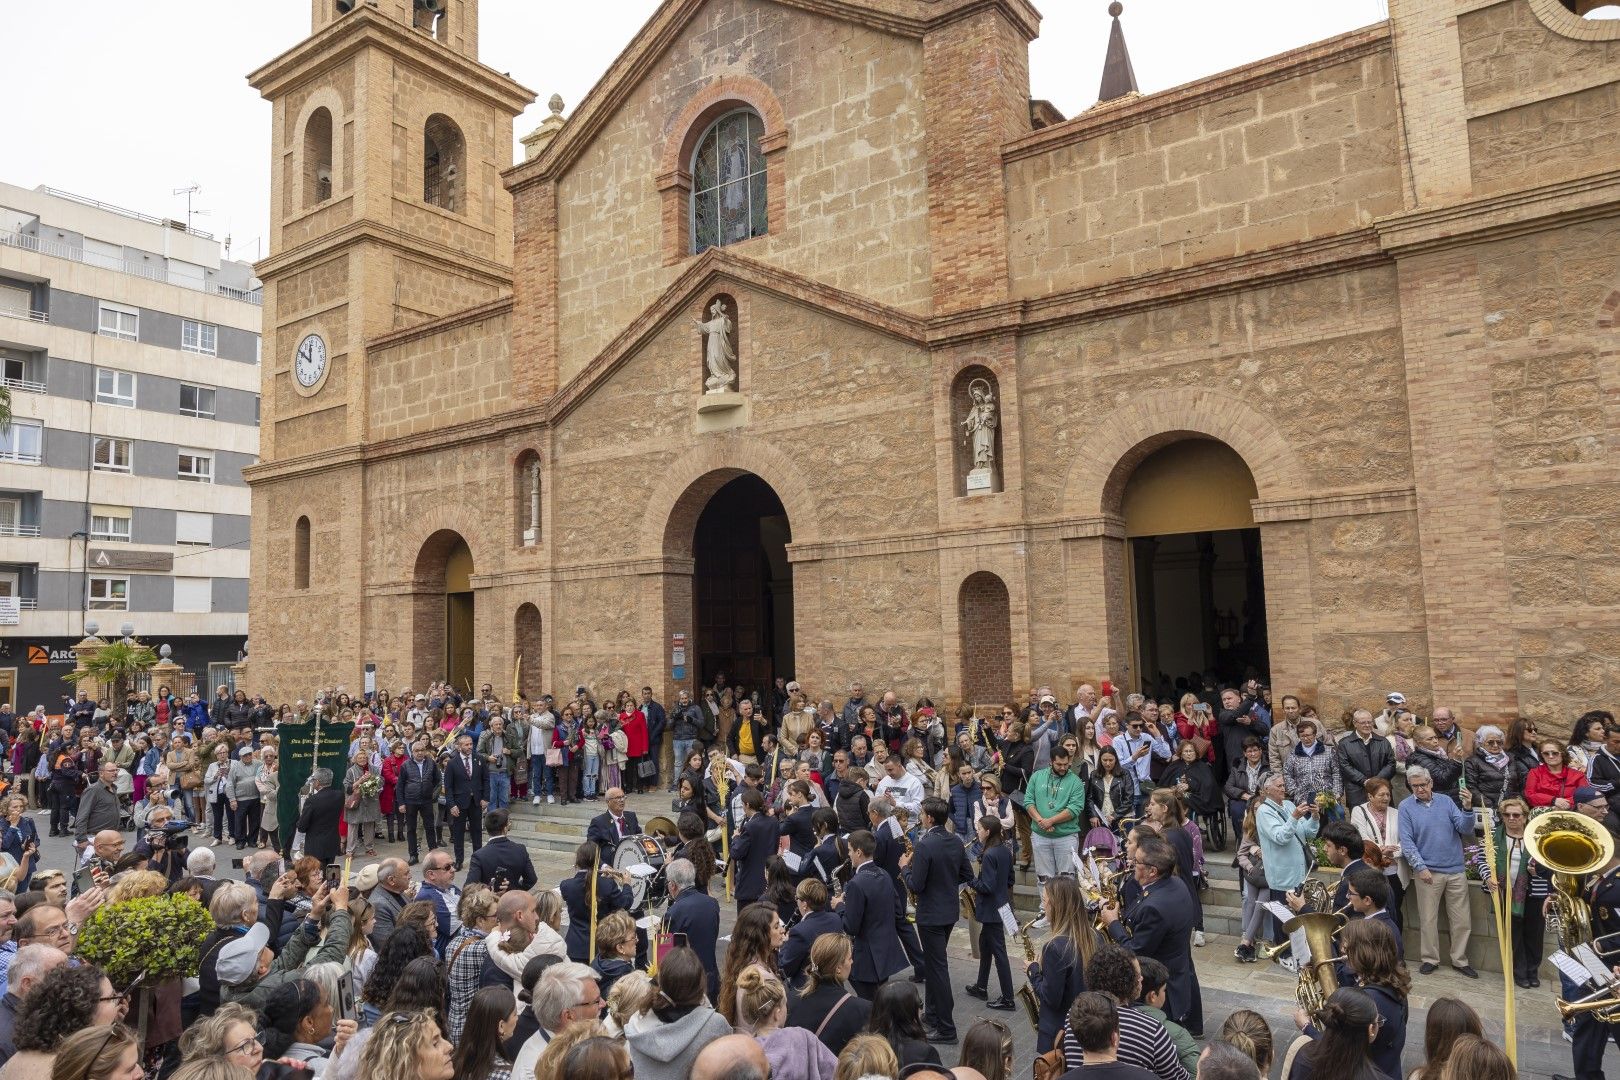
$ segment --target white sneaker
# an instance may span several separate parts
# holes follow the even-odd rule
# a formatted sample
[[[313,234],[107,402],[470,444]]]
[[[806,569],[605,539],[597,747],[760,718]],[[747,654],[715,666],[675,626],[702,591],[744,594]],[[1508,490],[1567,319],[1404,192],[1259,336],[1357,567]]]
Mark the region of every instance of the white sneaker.
[[[1277,963],[1283,968],[1293,974],[1298,974],[1299,968],[1299,964],[1298,960],[1291,956],[1282,956],[1277,959]]]
[[[1032,924],[1031,925],[1031,929],[1046,929],[1049,925],[1048,919],[1043,915]]]
[[[539,795],[535,795],[532,799],[532,804],[536,806],[540,805],[541,801],[541,797]]]
[[[547,804],[555,804],[555,796],[547,795],[546,800]]]
[[[1205,942],[1204,933],[1200,930],[1195,930],[1192,937],[1192,942],[1195,947],[1205,947]]]

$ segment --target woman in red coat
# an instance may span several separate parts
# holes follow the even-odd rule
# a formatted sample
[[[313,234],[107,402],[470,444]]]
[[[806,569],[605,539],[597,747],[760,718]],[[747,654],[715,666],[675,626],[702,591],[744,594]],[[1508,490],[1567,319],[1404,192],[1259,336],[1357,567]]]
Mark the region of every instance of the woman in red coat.
[[[396,842],[396,822],[398,826],[397,839],[405,839],[404,806],[396,800],[396,789],[400,774],[408,759],[402,741],[396,740],[390,746],[387,755],[383,758],[381,769],[382,786],[379,795],[380,810],[387,824],[388,841]]]
[[[1196,738],[1203,740],[1204,757],[1207,762],[1214,763],[1215,759],[1214,747],[1218,731],[1218,723],[1213,712],[1192,693],[1182,695],[1179,709],[1173,716],[1181,742]]]
[[[619,724],[627,738],[626,753],[628,760],[625,773],[621,778],[624,787],[630,791],[643,791],[648,783],[639,776],[639,764],[649,753],[649,735],[644,713],[630,700],[626,700],[618,715]]]
[[[1584,772],[1566,764],[1566,750],[1559,741],[1548,739],[1540,747],[1541,763],[1528,772],[1525,784],[1525,798],[1532,808],[1552,807],[1566,810],[1574,808],[1574,791],[1588,784],[1588,778]]]

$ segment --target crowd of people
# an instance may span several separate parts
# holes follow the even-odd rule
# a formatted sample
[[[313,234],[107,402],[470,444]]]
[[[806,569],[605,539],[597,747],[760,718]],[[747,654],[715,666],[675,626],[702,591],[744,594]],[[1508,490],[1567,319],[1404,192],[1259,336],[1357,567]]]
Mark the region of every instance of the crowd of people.
[[[1400,898],[1414,888],[1424,974],[1440,965],[1439,911],[1450,920],[1449,964],[1469,978],[1468,867],[1480,861],[1473,807],[1500,811],[1507,878],[1544,897],[1547,876],[1515,846],[1531,807],[1555,806],[1614,823],[1604,800],[1620,777],[1620,731],[1601,713],[1567,741],[1539,740],[1531,723],[1466,731],[1444,707],[1422,723],[1393,692],[1380,713],[1355,709],[1329,724],[1291,694],[1277,701],[1259,681],[1219,689],[1195,677],[1160,699],[1082,684],[1065,705],[1045,686],[987,716],[850,685],[842,703],[810,697],[792,680],[751,690],[720,679],[665,706],[648,686],[599,705],[584,686],[563,703],[548,695],[511,702],[446,686],[355,698],[338,689],[279,706],[221,686],[211,700],[137,691],[116,711],[81,694],[61,714],[0,712],[11,786],[0,855],[0,1079],[131,1080],[144,1068],[183,1077],[556,1078],[975,1076],[1004,1080],[1013,1074],[1011,1022],[989,1017],[958,1030],[957,992],[1011,1014],[1027,982],[1043,1075],[1108,1080],[1233,1080],[1270,1074],[1274,1036],[1259,1015],[1239,1011],[1206,1033],[1197,970],[1207,857],[1230,839],[1243,882],[1245,928],[1234,961],[1257,962],[1261,938],[1287,939],[1265,901],[1300,910],[1318,855],[1340,871],[1333,907],[1348,913],[1336,990],[1283,1047],[1285,1080],[1401,1078],[1409,993]],[[203,902],[217,927],[201,947],[200,970],[137,1036],[124,1026],[131,993],[71,958],[78,929],[101,905],[168,893]],[[564,881],[540,882],[526,849],[508,836],[514,800],[602,803]],[[672,796],[676,828],[662,873],[669,906],[651,924],[611,854],[641,829],[626,794],[664,790]],[[299,794],[296,821],[277,820],[279,725],[316,719],[355,725],[343,776],[317,768]],[[1421,1078],[1511,1076],[1468,1005],[1442,1002],[1429,1010]],[[1515,981],[1535,986],[1542,926],[1533,902],[1514,921]],[[34,811],[79,845],[75,867],[41,867]],[[965,921],[979,962],[975,981],[953,987],[945,948]],[[1039,920],[1020,927],[1011,903],[1017,869],[1034,872]],[[1033,929],[1047,933],[1016,981],[1008,945]],[[244,852],[233,880],[194,837]],[[407,854],[365,863],[385,836]],[[729,941],[721,940],[720,902],[737,906]]]

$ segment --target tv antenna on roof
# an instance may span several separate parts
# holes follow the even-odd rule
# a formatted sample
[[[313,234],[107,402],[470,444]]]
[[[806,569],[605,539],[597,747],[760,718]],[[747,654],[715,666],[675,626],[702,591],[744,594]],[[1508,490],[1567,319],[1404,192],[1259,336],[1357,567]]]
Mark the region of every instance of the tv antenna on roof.
[[[193,209],[193,197],[202,190],[201,184],[194,181],[189,186],[178,189],[173,189],[172,194],[177,195],[185,195],[187,199],[187,211],[186,226],[188,230],[192,229],[194,216],[207,215],[210,211]]]

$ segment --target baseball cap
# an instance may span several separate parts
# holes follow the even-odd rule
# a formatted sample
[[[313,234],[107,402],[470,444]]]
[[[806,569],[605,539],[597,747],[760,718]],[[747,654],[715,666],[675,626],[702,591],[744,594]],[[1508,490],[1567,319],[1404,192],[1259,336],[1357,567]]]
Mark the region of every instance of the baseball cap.
[[[251,977],[257,967],[261,951],[267,944],[270,929],[263,923],[256,923],[246,933],[226,944],[219,951],[216,963],[216,971],[221,984],[227,986],[239,985]]]
[[[1576,805],[1597,801],[1601,799],[1606,799],[1606,795],[1596,788],[1588,785],[1584,785],[1574,790],[1573,801]]]
[[[255,752],[255,748],[250,743],[241,747],[238,752],[238,758],[244,758],[250,756]]]
[[[1046,704],[1056,704],[1056,699],[1051,695],[1042,695],[1039,700],[1039,704],[1045,705]]]
[[[1386,698],[1386,704],[1402,705],[1406,705],[1406,699],[1403,693],[1399,692],[1390,692]]]

